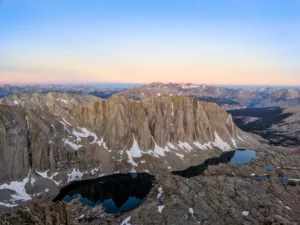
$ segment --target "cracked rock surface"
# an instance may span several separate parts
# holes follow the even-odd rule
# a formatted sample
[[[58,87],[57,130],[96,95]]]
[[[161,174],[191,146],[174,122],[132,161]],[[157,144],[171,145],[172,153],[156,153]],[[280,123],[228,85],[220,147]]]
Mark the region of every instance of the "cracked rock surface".
[[[155,182],[151,191],[143,204],[134,210],[129,212],[114,214],[106,214],[100,206],[93,208],[85,206],[75,200],[70,203],[64,204],[68,213],[66,215],[69,224],[121,224],[122,221],[129,220],[129,224],[300,224],[300,187],[299,182],[289,185],[283,182],[282,176],[289,178],[300,178],[300,168],[295,164],[300,161],[300,156],[299,152],[282,153],[280,148],[272,151],[266,150],[259,159],[255,159],[251,163],[246,165],[230,164],[220,164],[215,166],[211,166],[201,175],[189,178],[173,175],[169,173],[155,174]],[[253,174],[260,175],[268,175],[267,179],[260,181],[252,179]],[[278,166],[281,168],[270,172],[263,167],[267,164],[274,167]],[[13,211],[13,213],[4,215],[6,220],[17,213]],[[48,207],[56,207],[56,203],[51,203]],[[60,224],[68,224],[63,222],[65,217]]]

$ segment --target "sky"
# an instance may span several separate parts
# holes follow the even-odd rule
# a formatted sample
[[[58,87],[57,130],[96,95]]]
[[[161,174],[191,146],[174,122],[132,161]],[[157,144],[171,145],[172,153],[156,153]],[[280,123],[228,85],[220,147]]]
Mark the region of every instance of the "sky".
[[[300,86],[300,0],[294,0],[190,0],[35,0],[0,0],[0,83],[20,84],[75,83],[138,83],[161,82],[190,82],[199,84],[232,85],[275,85]]]

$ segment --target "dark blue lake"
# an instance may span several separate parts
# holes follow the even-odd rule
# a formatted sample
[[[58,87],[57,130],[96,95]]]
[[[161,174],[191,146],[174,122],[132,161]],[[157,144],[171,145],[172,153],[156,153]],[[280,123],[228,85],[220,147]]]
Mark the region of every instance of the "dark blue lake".
[[[250,163],[252,159],[255,159],[260,157],[256,156],[256,152],[252,150],[237,150],[235,151],[230,151],[224,152],[218,157],[213,157],[206,160],[201,164],[196,166],[188,167],[187,169],[180,171],[172,171],[173,174],[185,177],[190,177],[197,176],[204,172],[208,167],[208,166],[217,165],[221,163],[225,163],[244,164]]]
[[[271,166],[265,166],[264,168],[268,171],[275,171],[280,170],[280,168],[276,168]]]
[[[260,157],[256,156],[256,152],[252,150],[248,150],[248,149],[246,150],[236,150],[234,154],[234,155],[230,161],[231,163],[240,164],[245,164],[250,163],[252,159],[255,159]]]
[[[107,199],[101,202],[100,200],[95,202],[90,200],[87,198],[81,198],[79,193],[72,196],[68,195],[66,195],[63,200],[64,201],[69,202],[75,199],[80,198],[80,202],[91,207],[94,207],[100,205],[104,208],[105,212],[113,214],[115,213],[122,212],[130,211],[136,208],[142,204],[145,199],[139,199],[135,197],[129,197],[127,201],[120,207],[117,207],[116,204],[112,198]]]
[[[102,205],[102,206],[107,213],[114,213],[130,211],[136,208],[142,204],[146,198],[152,187],[152,176],[147,173],[131,173],[127,174],[115,174],[95,179],[90,180],[78,181],[73,182],[61,189],[60,194],[52,201],[64,201],[69,202],[75,199],[79,198],[82,203],[89,206],[94,207],[98,205]]]
[[[257,181],[261,181],[269,179],[269,176],[268,175],[264,175],[260,176],[254,175],[256,176],[251,176],[252,179]]]

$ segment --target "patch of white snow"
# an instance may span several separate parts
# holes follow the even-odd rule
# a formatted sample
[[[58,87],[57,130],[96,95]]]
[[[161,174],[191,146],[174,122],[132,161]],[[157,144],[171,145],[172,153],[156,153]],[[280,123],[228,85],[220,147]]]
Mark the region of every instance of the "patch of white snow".
[[[175,154],[183,160],[184,159],[184,155],[183,154],[175,153]]]
[[[162,206],[158,206],[158,212],[161,213],[162,213],[163,209],[164,209],[164,205],[160,205]]]
[[[249,215],[249,211],[243,211],[242,214],[244,216],[248,216]]]
[[[158,188],[158,192],[159,192],[157,196],[157,198],[158,200],[161,196],[163,192],[161,184]]]
[[[66,144],[68,144],[72,149],[77,151],[78,150],[83,147],[83,145],[77,144],[67,139],[63,139],[63,143]]]
[[[231,140],[234,147],[237,148],[237,146],[236,141],[232,138]]]
[[[78,170],[80,169],[75,169],[75,167],[71,173],[68,173],[68,183],[75,180],[81,180],[83,175],[83,173]]]
[[[189,146],[189,143],[185,142],[182,142],[180,140],[178,145],[181,149],[185,150],[184,149],[188,150],[188,152],[190,152],[194,149],[193,148],[190,144]]]
[[[27,193],[25,189],[25,185],[29,182],[29,176],[28,176],[21,181],[14,181],[0,185],[0,190],[8,189],[16,192],[16,193],[11,195],[12,199],[11,200],[13,203],[18,200],[21,201],[27,201],[32,199]]]
[[[122,221],[123,222],[119,225],[130,225],[129,222],[131,220],[131,216],[128,217]]]
[[[80,132],[73,130],[72,133],[76,136],[77,140],[77,142],[81,141],[81,138],[86,138],[90,136],[91,136],[95,139],[89,144],[93,144],[96,143],[96,142],[98,138],[96,134],[90,131],[85,128],[78,128],[82,131]],[[103,143],[103,140],[102,141]]]
[[[227,151],[231,149],[231,148],[227,143],[222,140],[216,131],[215,132],[215,140],[213,144],[214,145],[224,151]]]

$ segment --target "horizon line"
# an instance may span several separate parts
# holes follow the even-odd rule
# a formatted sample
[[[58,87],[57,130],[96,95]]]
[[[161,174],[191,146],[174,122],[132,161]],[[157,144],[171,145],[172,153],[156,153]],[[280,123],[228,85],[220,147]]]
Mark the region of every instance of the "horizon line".
[[[14,82],[10,83],[6,83],[8,82],[2,83],[0,80],[0,85],[21,86],[27,86],[25,85],[31,86],[35,86],[56,85],[60,85],[64,86],[68,85],[77,86],[84,86],[107,85],[105,84],[114,85],[146,85],[155,83],[170,84],[168,83],[179,84],[192,84],[199,85],[218,86],[222,86],[243,87],[300,87],[300,84],[296,85],[288,85],[268,84],[226,84],[222,83],[216,84],[204,83],[184,82],[151,82],[141,83],[121,82],[86,82],[66,83],[68,82],[57,83],[53,82],[49,83],[21,83],[23,82],[17,83]]]

